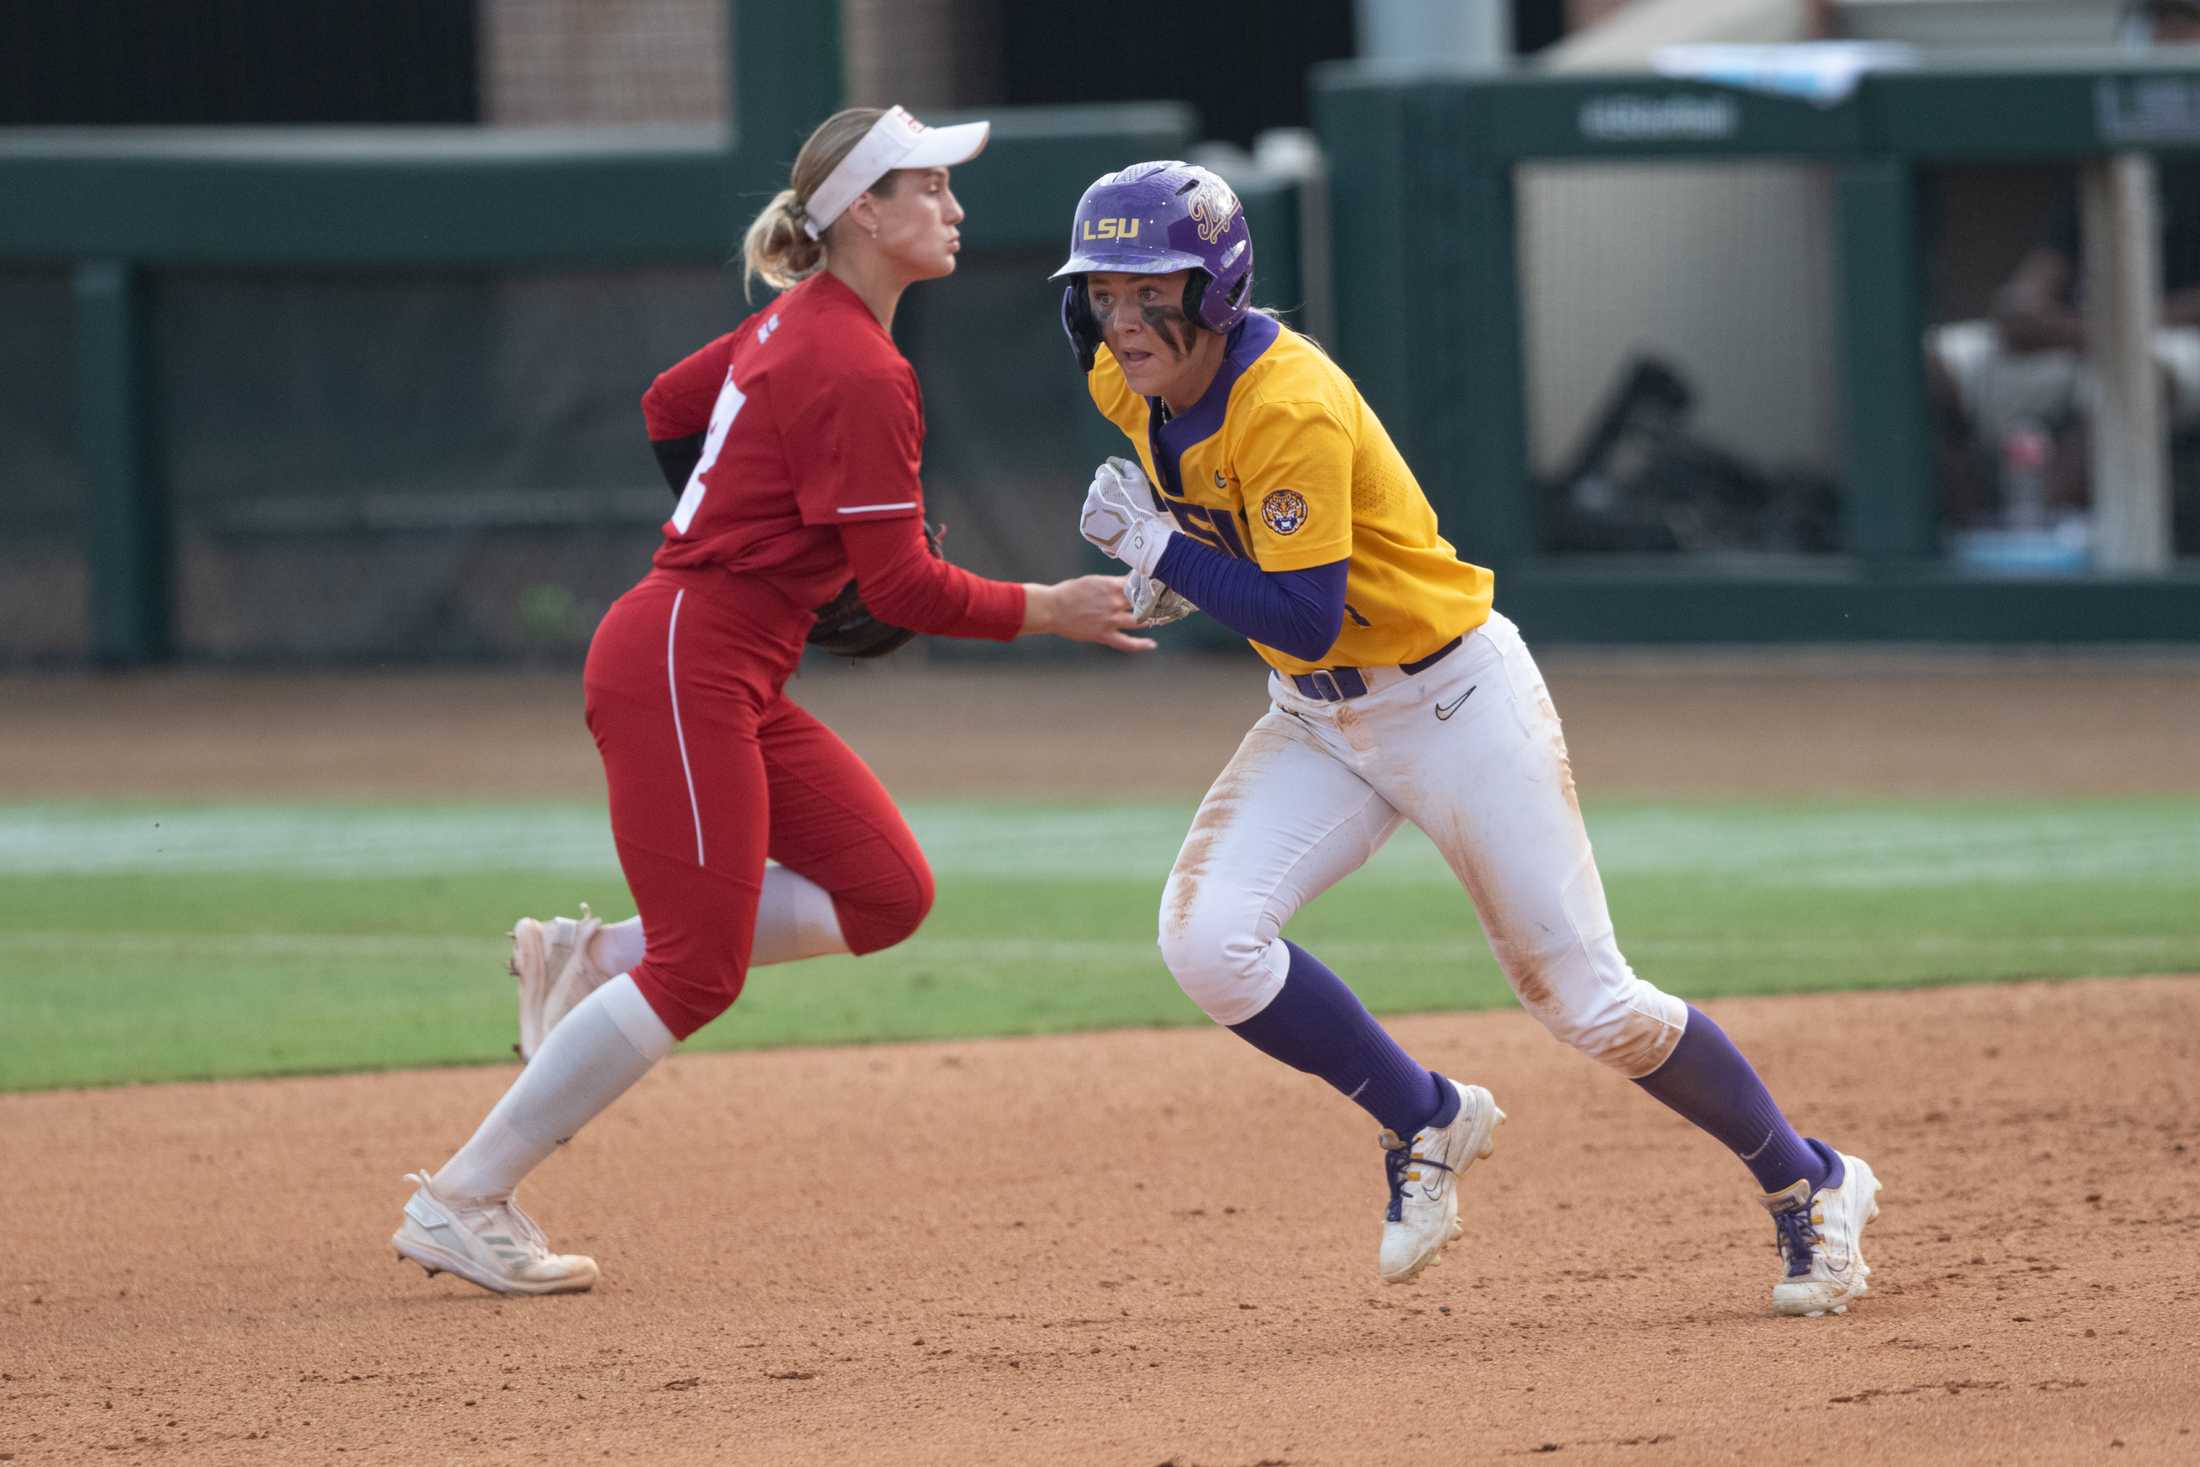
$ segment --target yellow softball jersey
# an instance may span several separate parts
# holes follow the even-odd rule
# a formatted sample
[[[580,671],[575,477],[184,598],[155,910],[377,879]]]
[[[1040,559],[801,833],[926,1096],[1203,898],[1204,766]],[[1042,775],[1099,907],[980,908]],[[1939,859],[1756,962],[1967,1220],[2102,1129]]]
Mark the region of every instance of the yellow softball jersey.
[[[1348,560],[1346,617],[1337,640],[1319,661],[1308,662],[1254,641],[1259,656],[1286,675],[1332,666],[1388,666],[1420,659],[1488,618],[1493,596],[1493,573],[1463,560],[1438,532],[1436,512],[1379,421],[1345,373],[1314,343],[1266,315],[1254,314],[1236,329],[1217,377],[1197,405],[1179,417],[1157,421],[1153,403],[1130,390],[1113,355],[1102,345],[1087,383],[1099,410],[1128,436],[1178,528],[1213,548],[1271,571],[1291,571]]]

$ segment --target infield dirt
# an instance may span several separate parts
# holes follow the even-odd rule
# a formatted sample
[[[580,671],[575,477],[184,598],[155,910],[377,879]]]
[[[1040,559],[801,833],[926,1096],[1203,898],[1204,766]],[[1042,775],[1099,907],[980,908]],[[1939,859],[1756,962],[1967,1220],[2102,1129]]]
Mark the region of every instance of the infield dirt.
[[[1402,1019],[1396,1032],[1425,1061],[1490,1086],[1513,1117],[1464,1189],[1468,1236],[1416,1285],[1386,1289],[1373,1276],[1382,1173],[1369,1122],[1330,1093],[1212,1029],[675,1058],[549,1162],[524,1193],[559,1248],[595,1253],[606,1277],[591,1295],[510,1303],[393,1261],[402,1171],[439,1163],[510,1081],[509,1067],[0,1097],[0,1462],[554,1462],[1314,1464],[1415,1461],[2186,1462],[2200,1459],[2200,1277],[2200,981],[2167,977],[1708,1002],[1806,1129],[1868,1156],[1885,1180],[1871,1294],[1842,1319],[1771,1319],[1772,1237],[1746,1175],[1713,1142],[1512,1012]],[[2200,680],[2191,661],[1798,657],[1546,657],[1591,817],[1599,795],[2138,794],[2199,789]],[[0,687],[0,795],[597,797],[600,789],[570,678],[419,676],[289,679],[182,674],[115,682],[15,679]],[[986,674],[964,663],[809,676],[798,690],[908,797],[1196,794],[1260,704],[1242,661]],[[507,913],[483,913],[482,982],[499,982]]]

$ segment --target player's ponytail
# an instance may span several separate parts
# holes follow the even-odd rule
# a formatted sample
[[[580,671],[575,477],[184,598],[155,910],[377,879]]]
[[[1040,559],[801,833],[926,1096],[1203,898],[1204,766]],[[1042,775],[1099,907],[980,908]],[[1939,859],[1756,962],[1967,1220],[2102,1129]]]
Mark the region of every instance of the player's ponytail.
[[[789,188],[781,190],[745,231],[742,249],[745,298],[758,277],[776,289],[785,289],[817,272],[824,265],[829,237],[812,240],[805,227],[804,203],[882,116],[882,108],[849,108],[835,114],[817,127],[803,146],[792,168]],[[873,193],[890,194],[896,178],[890,172],[871,188]]]
[[[816,271],[823,263],[824,241],[810,239],[802,226],[800,204],[795,189],[783,189],[749,226],[743,239],[744,297],[751,295],[754,280],[759,277],[776,289],[786,289]]]

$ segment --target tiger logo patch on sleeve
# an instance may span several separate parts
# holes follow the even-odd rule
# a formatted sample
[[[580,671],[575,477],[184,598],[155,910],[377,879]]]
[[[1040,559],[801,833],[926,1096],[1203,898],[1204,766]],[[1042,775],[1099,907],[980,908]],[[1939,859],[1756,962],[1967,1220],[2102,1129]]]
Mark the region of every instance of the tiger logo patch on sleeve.
[[[1278,489],[1267,494],[1262,501],[1260,513],[1265,524],[1280,537],[1294,534],[1307,522],[1308,510],[1305,498],[1295,490]]]

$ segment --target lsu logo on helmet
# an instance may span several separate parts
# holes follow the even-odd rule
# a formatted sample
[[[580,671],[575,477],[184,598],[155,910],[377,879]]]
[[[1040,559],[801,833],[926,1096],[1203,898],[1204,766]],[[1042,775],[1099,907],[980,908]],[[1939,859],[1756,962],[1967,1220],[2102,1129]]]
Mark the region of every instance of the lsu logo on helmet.
[[[1264,523],[1278,536],[1289,536],[1301,528],[1307,520],[1308,508],[1304,497],[1295,490],[1280,489],[1271,492],[1263,498],[1260,511]]]
[[[1142,220],[1138,218],[1113,217],[1087,220],[1083,223],[1082,238],[1088,240],[1134,239],[1138,236]]]
[[[1201,239],[1210,244],[1217,242],[1240,210],[1240,201],[1226,182],[1204,170],[1197,170],[1205,175],[1190,201],[1189,214]]]

